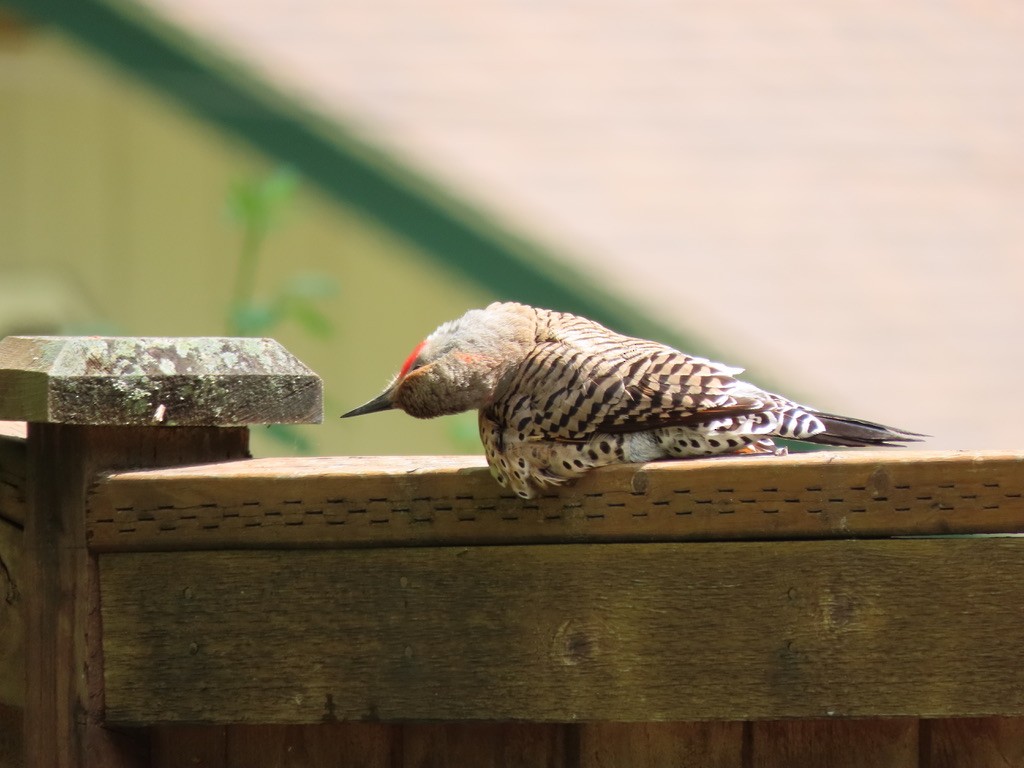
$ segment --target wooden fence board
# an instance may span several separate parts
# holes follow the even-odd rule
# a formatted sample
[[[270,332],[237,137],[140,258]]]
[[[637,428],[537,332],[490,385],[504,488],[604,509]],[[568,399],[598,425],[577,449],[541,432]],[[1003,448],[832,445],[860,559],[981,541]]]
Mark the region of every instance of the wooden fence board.
[[[24,767],[23,726],[23,717],[20,709],[0,704],[0,768],[20,768]]]
[[[670,766],[674,768],[745,768],[743,751],[745,723],[736,722],[673,722],[669,723],[586,723],[581,725],[580,768],[633,768],[637,766]]]
[[[395,745],[402,738],[399,727],[384,724],[344,723],[324,723],[316,726],[294,726],[238,725],[227,727],[227,757],[226,768],[251,768],[255,766],[273,766],[277,768],[392,768]]]
[[[927,747],[921,768],[961,768],[965,766],[972,768],[1024,768],[1024,718],[956,718],[950,719],[922,721],[921,727],[927,730]]]
[[[227,728],[223,726],[202,726],[176,725],[174,726],[158,726],[150,729],[150,743],[152,768],[227,768]]]
[[[909,768],[918,768],[919,750],[917,721],[912,719],[872,719],[868,720],[822,720],[759,722],[752,723],[752,755],[751,768]]]
[[[604,468],[537,500],[524,502],[499,487],[483,467],[482,459],[462,457],[383,457],[259,460],[110,474],[93,488],[87,513],[90,547],[97,551],[293,547],[384,546],[409,544],[534,543],[584,541],[749,540],[1024,532],[1024,454],[1007,452],[873,452],[802,454],[784,457],[732,457]]]
[[[326,722],[312,725],[155,726],[152,738],[154,768],[193,766],[197,768],[253,768],[258,765],[279,768],[419,768],[458,766],[488,767],[509,766],[540,768],[578,765],[578,746],[571,743],[580,726],[533,723],[466,723],[392,724],[359,722],[339,723]]]
[[[22,529],[0,518],[0,703],[19,707],[23,706],[25,698],[24,684],[25,674],[25,584],[22,577],[23,534]]]
[[[133,725],[163,721],[315,723],[329,716],[341,719],[537,720],[545,721],[603,720],[648,721],[840,716],[1024,714],[1024,669],[1017,663],[1024,640],[1024,612],[1018,592],[1024,573],[1024,538],[929,539],[925,540],[586,545],[117,554],[100,556],[108,721]]]
[[[574,739],[576,726],[529,723],[478,723],[474,724],[410,724],[402,728],[402,745],[401,758],[394,763],[395,768],[448,768],[452,766],[472,766],[476,768],[561,768],[565,766],[575,766],[576,755],[566,753],[575,749],[575,745],[566,743],[567,738]]]
[[[23,580],[26,585],[25,612],[25,761],[32,766],[132,768],[141,764],[148,747],[145,732],[120,733],[103,727],[102,636],[97,560],[88,549],[85,516],[86,490],[100,470],[150,464],[177,464],[247,455],[248,434],[246,429],[176,427],[164,429],[31,423],[28,442],[28,496],[32,514],[27,517],[24,532]]]
[[[394,725],[373,723],[326,723],[314,726],[250,725],[228,726],[163,726],[152,729],[153,768],[254,768],[261,766],[316,768],[423,768],[454,765],[604,768],[669,765],[673,768],[849,768],[883,766],[887,768],[1024,768],[1024,718],[956,718],[936,720],[885,719],[732,722],[594,723],[567,725],[516,723],[451,723]],[[0,767],[20,766],[20,721],[16,710],[0,708],[0,724],[9,726],[6,733],[0,728]]]
[[[26,495],[26,444],[24,439],[15,436],[16,430],[10,428],[13,422],[0,422],[0,518],[23,527],[25,521]],[[24,425],[18,424],[22,429]]]
[[[25,590],[22,577],[23,535],[26,499],[26,461],[25,424],[16,422],[0,422],[0,704],[22,707],[24,703],[25,606],[24,601]],[[18,714],[18,743],[21,744],[20,723],[22,717]],[[0,762],[6,768],[7,763]]]

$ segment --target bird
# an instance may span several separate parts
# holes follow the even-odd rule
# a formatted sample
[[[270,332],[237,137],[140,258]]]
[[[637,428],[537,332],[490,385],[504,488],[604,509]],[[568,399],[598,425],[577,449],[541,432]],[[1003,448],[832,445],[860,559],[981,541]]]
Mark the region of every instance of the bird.
[[[539,491],[574,480],[593,468],[613,464],[733,454],[784,454],[785,449],[774,442],[775,437],[830,446],[899,446],[925,436],[862,419],[821,412],[737,378],[743,370],[684,353],[663,343],[620,334],[582,316],[510,302],[495,302],[483,309],[474,309],[440,326],[416,346],[386,388],[374,399],[342,415],[342,419],[396,408],[416,418],[430,418],[477,409],[480,435],[489,468],[497,482],[523,499],[533,498]]]

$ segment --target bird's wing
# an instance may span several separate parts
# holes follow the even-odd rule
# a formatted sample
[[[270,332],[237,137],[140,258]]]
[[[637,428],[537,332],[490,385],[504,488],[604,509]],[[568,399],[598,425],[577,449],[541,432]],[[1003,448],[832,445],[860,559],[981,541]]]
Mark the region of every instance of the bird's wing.
[[[767,406],[761,391],[733,377],[742,371],[688,355],[656,342],[620,337],[617,344],[577,345],[560,340],[539,346],[529,365],[533,368],[533,383],[544,393],[531,404],[535,420],[534,429],[548,439],[571,441],[585,440],[597,433],[625,433],[664,427],[692,425],[727,417],[759,412]]]

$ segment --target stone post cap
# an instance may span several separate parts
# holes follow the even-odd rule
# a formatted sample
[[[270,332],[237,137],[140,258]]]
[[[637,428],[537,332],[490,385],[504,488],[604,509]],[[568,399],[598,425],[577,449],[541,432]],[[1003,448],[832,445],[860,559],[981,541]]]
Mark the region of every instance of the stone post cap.
[[[296,424],[321,423],[323,416],[321,379],[273,339],[201,337],[189,338],[11,336],[0,341],[0,420],[89,425],[208,426],[228,427],[261,424]]]

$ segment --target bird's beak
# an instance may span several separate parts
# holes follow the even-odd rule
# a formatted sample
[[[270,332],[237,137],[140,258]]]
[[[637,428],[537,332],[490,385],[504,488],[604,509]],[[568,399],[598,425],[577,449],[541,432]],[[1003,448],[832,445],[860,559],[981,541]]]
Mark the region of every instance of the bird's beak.
[[[390,387],[374,399],[342,415],[341,418],[345,418],[383,411],[394,408],[391,398],[394,390]]]

